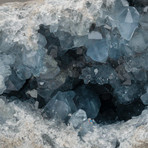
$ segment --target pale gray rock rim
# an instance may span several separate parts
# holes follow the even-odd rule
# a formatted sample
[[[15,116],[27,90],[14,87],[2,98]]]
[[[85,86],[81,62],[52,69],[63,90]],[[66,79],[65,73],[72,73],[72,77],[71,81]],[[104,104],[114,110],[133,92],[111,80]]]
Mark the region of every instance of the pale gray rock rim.
[[[82,141],[78,135],[78,131],[74,129],[70,126],[65,126],[67,125],[57,123],[53,120],[47,120],[42,118],[40,110],[36,110],[33,105],[26,102],[21,102],[13,103],[15,102],[8,103],[4,103],[2,99],[0,99],[0,109],[2,104],[4,109],[5,107],[5,112],[9,112],[10,107],[14,112],[12,116],[8,119],[6,123],[0,126],[0,144],[1,148],[16,148],[14,147],[21,148],[53,148],[53,144],[55,148],[115,148],[117,141],[121,144],[119,148],[148,148],[148,109],[145,109],[140,116],[136,117],[126,122],[119,122],[114,124],[101,126],[99,125],[94,126],[94,132],[91,132],[84,136]]]
[[[0,0],[0,5],[5,3],[18,2],[23,2],[32,1],[30,0]]]

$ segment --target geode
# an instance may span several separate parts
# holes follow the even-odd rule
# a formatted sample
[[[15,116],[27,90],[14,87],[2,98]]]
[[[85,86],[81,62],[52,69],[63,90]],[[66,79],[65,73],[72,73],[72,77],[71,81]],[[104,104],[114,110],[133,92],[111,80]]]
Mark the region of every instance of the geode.
[[[148,148],[148,120],[147,116],[148,94],[148,9],[148,4],[146,0],[88,0],[70,0],[72,1],[65,0],[61,1],[57,0],[44,0],[16,2],[11,1],[0,2],[0,96],[0,148],[35,148],[39,147],[64,148]]]

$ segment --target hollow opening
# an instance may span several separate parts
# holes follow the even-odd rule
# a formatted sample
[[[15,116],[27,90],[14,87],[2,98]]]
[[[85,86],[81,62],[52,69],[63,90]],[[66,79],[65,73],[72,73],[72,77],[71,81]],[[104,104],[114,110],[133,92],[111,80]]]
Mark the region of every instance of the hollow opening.
[[[39,102],[39,108],[43,109],[50,99],[54,96],[60,91],[62,92],[71,91],[75,92],[74,102],[77,108],[77,109],[81,109],[85,110],[89,118],[94,119],[97,123],[110,124],[118,121],[122,121],[122,120],[126,121],[130,119],[134,116],[139,116],[145,107],[139,98],[135,100],[129,104],[121,104],[117,103],[117,96],[114,95],[114,91],[113,87],[109,84],[100,85],[93,81],[87,84],[85,84],[83,80],[79,77],[82,73],[82,69],[89,66],[89,67],[93,66],[93,63],[87,61],[85,55],[86,51],[86,47],[81,47],[73,49],[66,51],[61,51],[60,43],[59,39],[49,32],[49,27],[41,25],[39,32],[46,38],[47,42],[45,47],[47,50],[47,54],[51,55],[57,63],[61,71],[57,76],[61,76],[64,72],[65,80],[58,88],[52,90],[52,91],[48,89],[47,91],[51,91],[49,94],[47,93],[48,100],[43,97],[42,95],[38,94],[36,98],[34,98],[27,93],[28,91],[33,90],[39,91],[38,85],[38,78],[32,77],[29,79],[27,79],[23,86],[17,91],[12,91],[2,94],[9,98],[14,98],[12,99],[18,98],[24,101],[31,98],[32,99]],[[52,55],[52,50],[54,46],[57,50],[56,56]],[[51,81],[46,80],[48,84]]]
[[[129,104],[116,104],[116,99],[113,95],[113,88],[108,84],[103,85],[93,84],[90,83],[86,85],[82,80],[69,78],[65,84],[58,89],[58,91],[62,91],[63,92],[72,90],[76,93],[76,97],[74,99],[75,104],[79,109],[79,103],[78,105],[79,100],[76,99],[86,99],[80,97],[84,94],[80,91],[83,87],[82,92],[89,91],[89,93],[90,97],[95,96],[96,98],[96,95],[99,102],[100,100],[101,106],[99,107],[99,111],[97,115],[94,119],[97,122],[95,123],[110,124],[118,121],[122,121],[122,120],[126,121],[132,118],[132,117],[140,115],[142,111],[143,111],[145,107],[142,102],[138,99]],[[26,80],[26,82],[23,86],[19,91],[13,91],[8,93],[2,94],[5,96],[11,100],[9,101],[12,101],[19,98],[21,101],[25,101],[30,99],[30,98],[34,100],[39,102],[39,108],[43,109],[46,104],[47,104],[45,100],[39,95],[38,94],[37,98],[32,98],[26,93],[28,90],[37,89],[37,83],[35,78],[31,78],[31,79]],[[88,110],[86,108],[87,106],[80,107],[80,108],[86,110]],[[57,89],[53,94],[53,96],[57,93]],[[72,85],[72,87],[71,88],[67,85]],[[87,112],[92,112],[91,110]],[[85,98],[85,93],[84,96]]]
[[[137,7],[143,7],[147,6],[148,2],[147,0],[126,0],[128,1],[130,6]]]

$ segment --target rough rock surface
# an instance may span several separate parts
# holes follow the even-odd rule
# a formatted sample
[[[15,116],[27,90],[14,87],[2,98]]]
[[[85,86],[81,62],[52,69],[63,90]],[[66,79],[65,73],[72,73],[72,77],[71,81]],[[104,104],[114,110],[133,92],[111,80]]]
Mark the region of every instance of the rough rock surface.
[[[8,3],[11,2],[9,3],[14,2],[22,2],[31,1],[29,0],[1,0],[0,3],[1,4]]]
[[[20,101],[14,102],[6,103],[0,98],[0,116],[2,112],[2,108],[5,108],[5,113],[7,112],[9,118],[4,123],[0,123],[0,144],[1,148],[16,148],[14,147],[21,148],[62,148],[113,148],[117,147],[124,148],[148,148],[148,109],[145,109],[142,114],[138,117],[134,117],[130,120],[126,122],[119,122],[114,124],[108,125],[94,125],[94,131],[87,133],[82,139],[78,135],[78,130],[76,130],[71,126],[67,126],[61,123],[57,122],[53,120],[48,120],[44,119],[41,115],[41,111],[35,109],[33,103],[32,105],[26,102],[18,102]]]

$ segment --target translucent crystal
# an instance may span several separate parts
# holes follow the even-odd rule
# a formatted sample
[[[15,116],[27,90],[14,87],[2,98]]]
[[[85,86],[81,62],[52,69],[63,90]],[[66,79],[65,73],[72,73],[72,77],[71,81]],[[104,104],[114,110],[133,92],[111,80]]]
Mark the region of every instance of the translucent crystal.
[[[148,105],[148,93],[146,93],[140,97],[142,102],[143,102],[144,105]]]
[[[108,57],[108,49],[109,51],[108,45],[106,40],[88,40],[88,42],[86,44],[87,50],[87,54],[86,52],[87,56],[88,56],[93,60],[97,62],[104,63],[105,63]]]
[[[39,49],[41,50],[36,50],[28,51],[24,50],[23,52],[22,61],[24,66],[25,64],[25,66],[30,68],[31,69],[33,74],[35,75],[33,76],[38,76],[43,69],[42,70],[43,66],[43,58],[42,60],[44,53],[44,49]]]
[[[30,68],[23,65],[18,65],[16,68],[16,74],[19,79],[24,80],[29,79],[30,78],[32,74],[32,70]]]
[[[101,34],[102,33],[100,33],[96,31],[91,31],[88,35],[88,39],[94,39],[99,40],[103,38]]]
[[[52,79],[60,72],[60,68],[57,66],[57,62],[50,56],[47,56],[47,54],[44,58],[45,67],[44,71],[40,74],[40,78],[43,79]]]
[[[45,88],[38,88],[38,91],[37,91],[40,97],[42,97],[47,104],[51,98],[51,96],[54,91],[54,90],[49,89]]]
[[[71,111],[70,106],[65,103],[65,102],[58,100],[52,100],[47,104],[48,106],[48,112],[45,108],[47,116],[50,118],[57,118],[57,120],[60,119],[65,120],[65,119]]]
[[[72,112],[76,111],[76,107],[73,101],[73,99],[75,95],[76,94],[72,91],[67,91],[69,92],[58,92],[48,103],[45,107],[44,110],[46,113],[48,117],[52,118],[56,118],[64,120],[68,115],[70,113],[74,113]]]
[[[86,120],[87,120],[87,116],[85,111],[81,109],[78,110],[78,111],[73,114],[72,115],[70,119],[69,118],[69,123],[75,128],[76,128],[80,127],[82,123]]]
[[[101,104],[100,101],[99,97],[91,90],[86,88],[87,87],[83,86],[79,88],[78,88],[76,92],[77,93],[76,100],[77,104],[76,102],[78,108],[81,109],[83,109],[86,113],[89,118],[95,118],[97,115],[100,109]]]
[[[107,11],[106,14],[106,16],[110,24],[109,27],[111,24],[111,28],[115,28],[117,26],[118,18],[119,15],[124,9],[129,7],[129,2],[128,4],[127,0],[115,0],[114,6],[111,11]]]
[[[140,30],[139,30],[135,32],[132,38],[129,43],[129,45],[132,49],[134,52],[140,53],[144,51],[148,46],[148,44],[145,40],[143,32]]]
[[[112,11],[107,13],[107,16],[112,28],[113,28],[117,27],[123,39],[127,40],[129,41],[132,37],[136,29],[137,27],[138,29],[139,18],[139,14],[135,7],[133,7],[129,6],[128,2],[125,0],[116,0],[115,5],[116,6],[114,6]]]
[[[67,77],[67,73],[63,72],[59,72],[61,73],[56,76],[55,75],[53,75],[57,73],[56,72],[56,70],[55,71],[54,73],[54,71],[52,72],[51,70],[51,75],[50,73],[48,77],[48,71],[40,75],[41,76],[37,79],[38,83],[38,94],[41,96],[48,102],[52,93],[61,86],[65,83]],[[51,77],[55,76],[53,79],[45,79],[50,77],[53,76]],[[56,67],[55,69],[58,69]],[[54,69],[54,67],[52,68]],[[50,69],[49,70],[50,72]]]
[[[13,71],[11,75],[10,75],[8,80],[6,82],[7,90],[5,91],[19,91],[23,86],[25,82],[25,80],[23,80],[19,79],[14,71]]]
[[[139,21],[139,14],[135,7],[125,7],[122,11],[118,16],[118,21],[122,23],[138,23]]]
[[[135,30],[138,26],[136,23],[131,23],[133,24],[127,23],[120,23],[118,27],[119,30],[121,35],[124,39],[129,40],[131,39],[133,35]]]
[[[125,8],[124,8],[120,14],[119,14],[117,18],[118,20],[118,24],[117,26],[121,35],[124,39],[129,40],[131,39],[133,35],[135,30],[138,26],[139,18],[139,14],[137,10],[133,7],[127,7]]]

